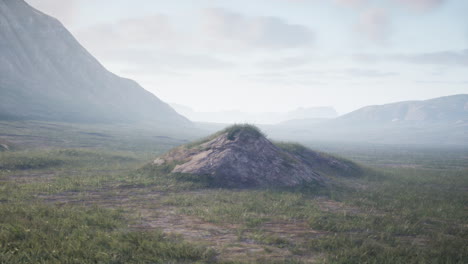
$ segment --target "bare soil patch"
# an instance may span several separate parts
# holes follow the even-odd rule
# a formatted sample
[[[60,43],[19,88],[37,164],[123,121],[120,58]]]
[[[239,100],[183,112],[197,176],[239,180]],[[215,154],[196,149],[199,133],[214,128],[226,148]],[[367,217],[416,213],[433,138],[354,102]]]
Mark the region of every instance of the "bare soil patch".
[[[216,224],[204,221],[196,217],[178,213],[176,207],[162,205],[162,199],[167,193],[151,190],[151,188],[133,187],[107,187],[92,191],[80,192],[65,192],[60,194],[39,196],[44,202],[60,205],[72,204],[86,206],[102,206],[108,208],[123,209],[132,224],[128,227],[135,230],[145,230],[158,229],[168,234],[180,236],[189,241],[205,245],[214,248],[219,254],[218,259],[222,261],[242,261],[247,263],[262,260],[281,260],[297,257],[289,248],[282,245],[269,244],[255,239],[255,234],[261,231],[262,235],[281,238],[291,245],[312,237],[317,237],[323,234],[310,228],[305,221],[276,221],[264,223],[258,228],[247,229],[239,225],[226,223]],[[307,263],[314,263],[319,256],[315,255],[302,254],[299,259]]]

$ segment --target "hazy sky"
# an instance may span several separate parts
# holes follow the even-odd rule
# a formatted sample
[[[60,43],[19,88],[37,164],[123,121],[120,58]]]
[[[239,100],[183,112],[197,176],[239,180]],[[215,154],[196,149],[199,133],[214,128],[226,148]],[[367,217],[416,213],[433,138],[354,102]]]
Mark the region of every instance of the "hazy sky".
[[[41,11],[59,18],[84,46],[110,70],[119,75],[133,79],[165,101],[186,105],[201,111],[212,111],[236,109],[246,111],[288,111],[299,107],[322,106],[333,106],[342,114],[363,106],[404,100],[421,99],[468,92],[468,0],[170,0],[26,0]]]

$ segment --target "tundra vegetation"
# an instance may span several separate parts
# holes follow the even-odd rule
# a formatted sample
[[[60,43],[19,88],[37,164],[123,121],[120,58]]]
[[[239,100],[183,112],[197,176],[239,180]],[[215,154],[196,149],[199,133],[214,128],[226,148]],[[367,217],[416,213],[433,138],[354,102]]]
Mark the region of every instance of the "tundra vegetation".
[[[0,152],[0,263],[468,263],[468,213],[468,150],[461,148],[400,147],[369,145],[350,146],[346,145],[306,144],[310,147],[358,162],[364,168],[362,174],[345,177],[332,176],[332,183],[327,186],[308,185],[285,188],[230,189],[210,187],[209,178],[168,173],[170,168],[150,166],[155,157],[187,141],[160,136],[154,131],[131,132],[133,128],[86,126],[53,123],[8,121],[0,123],[0,139],[4,146]],[[282,148],[298,152],[301,146],[291,144],[279,144]]]

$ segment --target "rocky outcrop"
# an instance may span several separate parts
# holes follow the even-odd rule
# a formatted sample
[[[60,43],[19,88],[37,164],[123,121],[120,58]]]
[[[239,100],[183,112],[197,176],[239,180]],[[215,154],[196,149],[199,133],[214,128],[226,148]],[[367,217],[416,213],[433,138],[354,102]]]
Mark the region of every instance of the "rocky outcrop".
[[[176,173],[209,176],[214,186],[235,187],[278,186],[294,186],[311,182],[323,184],[327,181],[327,174],[343,175],[355,173],[358,167],[350,162],[340,160],[324,154],[318,153],[300,146],[291,144],[282,144],[276,145],[270,141],[255,128],[250,126],[233,126],[201,142],[176,148],[155,160],[153,166],[171,166],[171,173]]]

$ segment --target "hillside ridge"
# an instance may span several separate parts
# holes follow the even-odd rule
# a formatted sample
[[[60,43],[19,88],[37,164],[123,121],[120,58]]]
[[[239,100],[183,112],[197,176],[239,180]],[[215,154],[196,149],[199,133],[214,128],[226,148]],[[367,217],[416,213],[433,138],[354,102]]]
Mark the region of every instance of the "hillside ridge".
[[[27,119],[61,121],[96,122],[153,122],[182,125],[191,125],[190,121],[177,113],[168,105],[134,81],[120,77],[108,71],[88,52],[58,20],[35,9],[22,0],[0,0],[0,38],[2,42],[0,49],[0,119]]]

